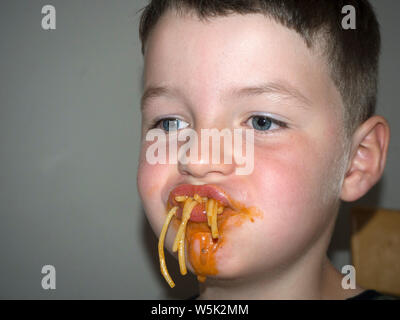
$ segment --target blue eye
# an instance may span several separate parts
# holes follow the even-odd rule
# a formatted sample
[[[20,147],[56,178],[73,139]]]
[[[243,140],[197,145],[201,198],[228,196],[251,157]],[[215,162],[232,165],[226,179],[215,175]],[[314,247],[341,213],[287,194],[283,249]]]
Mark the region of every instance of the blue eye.
[[[175,118],[163,118],[165,119],[161,119],[153,126],[155,127],[159,127],[164,130],[168,132],[170,131],[174,131],[179,130],[185,128],[189,125],[188,123],[182,120]]]
[[[253,117],[252,118],[252,125],[254,128],[254,129],[263,131],[268,130],[271,126],[272,122],[271,119],[264,116],[255,116]]]
[[[286,128],[287,126],[284,122],[274,119],[271,118],[267,116],[261,115],[256,115],[251,117],[250,117],[248,121],[248,125],[249,125],[258,131],[273,131],[280,128]]]

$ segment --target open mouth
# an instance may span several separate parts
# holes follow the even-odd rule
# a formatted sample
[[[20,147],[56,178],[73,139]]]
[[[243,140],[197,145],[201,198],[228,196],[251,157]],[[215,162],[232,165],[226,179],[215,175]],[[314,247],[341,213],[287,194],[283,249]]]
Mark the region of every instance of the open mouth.
[[[189,220],[195,222],[204,222],[209,221],[214,212],[221,214],[225,208],[235,209],[230,199],[224,191],[216,186],[207,184],[205,185],[197,185],[183,184],[173,189],[170,194],[168,201],[169,208],[177,206],[176,216],[181,219],[184,207],[188,199],[196,201],[190,213]]]
[[[181,274],[185,275],[187,272],[185,258],[185,244],[187,241],[188,246],[187,250],[189,255],[189,259],[199,281],[204,282],[207,275],[216,275],[218,271],[216,267],[215,255],[219,248],[223,246],[224,236],[224,232],[229,226],[230,218],[234,216],[239,219],[234,219],[236,225],[248,218],[252,222],[254,222],[253,216],[261,216],[253,207],[248,208],[238,202],[233,200],[220,188],[214,185],[207,184],[203,185],[182,184],[173,189],[170,193],[167,204],[167,213],[163,227],[159,238],[158,247],[161,273],[171,288],[176,286],[167,270],[164,253],[164,242],[167,231],[173,217],[179,225],[178,230],[173,244],[172,251],[178,253],[178,258]]]
[[[220,235],[218,228],[218,216],[222,215],[228,207],[231,212],[234,208],[232,202],[223,190],[214,185],[200,185],[182,184],[172,190],[169,195],[167,207],[168,211],[159,239],[158,247],[161,273],[172,289],[175,285],[167,270],[164,253],[164,243],[165,237],[170,221],[174,216],[181,221],[172,248],[173,252],[178,252],[178,257],[181,275],[185,275],[187,272],[185,258],[185,241],[187,226],[189,221],[202,226],[202,231],[203,244],[205,239],[205,234],[207,234],[208,242],[208,248],[204,247],[201,250],[201,254],[208,253],[212,250],[216,250],[217,242]],[[198,280],[205,281],[205,276],[198,275]],[[208,228],[211,232],[205,232]],[[209,226],[207,228],[203,225]]]

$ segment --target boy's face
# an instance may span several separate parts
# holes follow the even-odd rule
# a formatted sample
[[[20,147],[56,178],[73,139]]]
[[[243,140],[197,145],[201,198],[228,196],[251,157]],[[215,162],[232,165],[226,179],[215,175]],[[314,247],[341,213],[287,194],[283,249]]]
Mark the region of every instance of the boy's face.
[[[192,16],[179,17],[169,11],[161,19],[151,33],[147,43],[145,59],[144,90],[152,86],[167,86],[174,89],[173,93],[150,98],[143,105],[143,139],[151,127],[152,122],[160,117],[177,118],[195,130],[206,128],[228,129],[241,128],[254,128],[254,171],[248,175],[235,175],[235,164],[187,164],[149,164],[146,159],[146,151],[151,142],[143,141],[138,176],[138,186],[146,213],[154,231],[159,234],[165,218],[167,200],[170,191],[179,184],[213,184],[222,188],[233,198],[249,206],[256,206],[263,215],[228,231],[224,245],[217,253],[218,277],[225,279],[243,277],[276,270],[284,265],[288,266],[301,257],[316,243],[323,249],[327,246],[336,212],[343,170],[342,123],[342,104],[340,96],[331,80],[325,60],[318,52],[310,50],[298,34],[260,15],[235,15],[215,18],[205,23]],[[251,117],[261,114],[283,122],[288,126],[272,125],[268,131],[254,127]],[[235,95],[233,89],[265,85],[278,89],[263,93],[254,89],[250,94]],[[166,247],[170,250],[176,232],[171,230],[166,237]]]

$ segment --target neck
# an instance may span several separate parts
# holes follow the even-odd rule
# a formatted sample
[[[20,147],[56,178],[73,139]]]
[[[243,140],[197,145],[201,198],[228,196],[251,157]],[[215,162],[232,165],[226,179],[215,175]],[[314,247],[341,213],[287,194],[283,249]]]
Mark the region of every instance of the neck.
[[[240,300],[247,299],[284,300],[345,299],[358,294],[364,290],[358,286],[356,289],[346,290],[342,288],[341,284],[343,277],[330,262],[326,255],[326,251],[329,243],[330,235],[329,231],[327,237],[319,241],[305,253],[291,263],[276,270],[270,270],[241,279],[225,280],[209,278],[205,283],[200,284],[200,295],[199,299],[208,299],[212,300],[225,299],[235,299]]]
[[[325,256],[320,268],[307,265],[298,265],[294,268],[285,272],[280,272],[263,277],[255,276],[251,279],[223,280],[208,279],[204,284],[200,284],[200,295],[199,299],[207,299],[211,300],[226,299],[240,300],[247,299],[278,300],[313,300],[317,299],[334,300],[339,300],[346,299],[361,293],[364,289],[357,286],[356,289],[346,290],[341,287],[341,282],[344,275],[340,274]]]
[[[295,299],[322,299],[322,289],[321,287],[323,270],[317,264],[311,265],[298,261],[296,264],[277,270],[261,274],[255,274],[251,277],[247,277],[244,279],[226,280],[212,279],[207,279],[205,283],[200,285],[200,299],[235,299],[239,300],[246,299],[258,299],[275,300],[286,299],[290,300]]]

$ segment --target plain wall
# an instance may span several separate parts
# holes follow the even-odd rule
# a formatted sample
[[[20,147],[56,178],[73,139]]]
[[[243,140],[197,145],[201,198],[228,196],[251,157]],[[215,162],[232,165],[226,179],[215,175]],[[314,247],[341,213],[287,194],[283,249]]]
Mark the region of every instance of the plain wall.
[[[47,1],[2,1],[0,25],[1,46],[0,75],[0,288],[0,298],[45,299],[108,299],[183,298],[195,293],[197,283],[194,276],[179,277],[176,262],[168,255],[168,266],[177,284],[174,290],[169,289],[159,272],[157,246],[157,239],[148,225],[141,206],[136,187],[136,174],[140,142],[140,118],[139,105],[143,64],[138,33],[139,11],[148,1],[109,1],[103,0]],[[400,2],[391,0],[372,1],[376,8],[383,38],[378,113],[386,117],[392,126],[392,137],[385,174],[381,182],[364,198],[357,203],[400,209],[400,129],[397,125],[399,110],[397,103],[400,47],[398,39]],[[329,254],[337,267],[350,263],[349,244],[348,205],[344,205],[341,211]],[[56,7],[56,30],[46,31],[41,28],[41,8],[48,3]],[[41,268],[48,263],[56,267],[56,290],[43,290]]]

